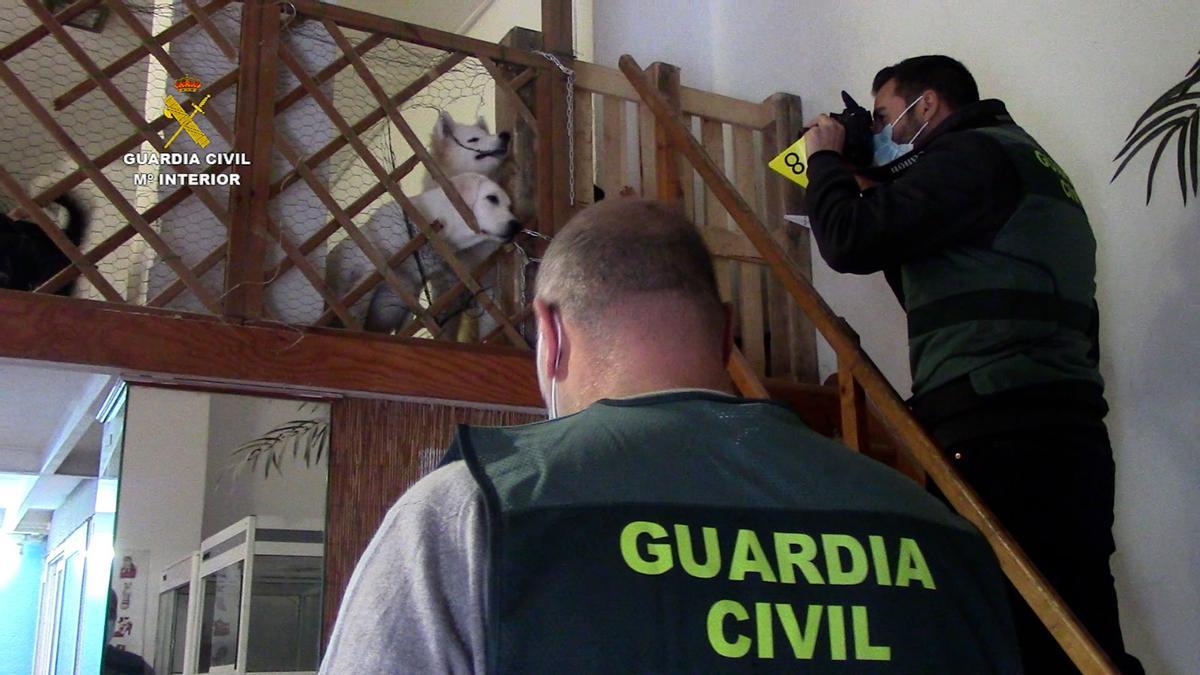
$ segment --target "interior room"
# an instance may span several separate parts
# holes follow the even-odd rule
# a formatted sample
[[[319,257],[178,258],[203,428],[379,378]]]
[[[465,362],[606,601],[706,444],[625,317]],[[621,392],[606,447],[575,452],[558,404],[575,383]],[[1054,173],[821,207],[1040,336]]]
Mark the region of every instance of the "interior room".
[[[934,2],[878,4],[773,0],[477,0],[252,2],[248,0],[0,0],[0,80],[12,103],[0,121],[0,209],[50,242],[52,270],[20,286],[0,276],[0,675],[98,674],[106,650],[137,656],[161,673],[316,673],[353,570],[391,506],[408,487],[437,467],[458,424],[522,424],[547,417],[535,366],[534,282],[548,240],[578,211],[600,199],[640,196],[671,202],[695,224],[713,255],[717,284],[734,323],[729,375],[741,395],[786,401],[810,427],[927,485],[948,466],[902,403],[914,392],[905,313],[883,274],[837,273],[814,244],[804,191],[769,168],[819,114],[842,111],[844,89],[869,106],[877,70],[919,53],[954,55],[1070,175],[1094,233],[1101,373],[1116,472],[1113,570],[1125,644],[1150,673],[1200,673],[1200,514],[1197,334],[1200,330],[1197,170],[1196,3],[1010,3],[1003,6]],[[517,230],[479,245],[450,246],[451,234],[487,230],[474,201],[449,198],[427,219],[421,197],[456,184],[445,165],[447,119],[503,146],[504,164],[484,177],[503,188]],[[968,507],[960,512],[981,529],[1025,599],[1050,608],[1042,618],[1086,672],[1115,672],[1054,596],[1027,573],[1007,534]],[[1184,97],[1176,119],[1122,165],[1127,142],[1169,93]],[[65,196],[79,202],[88,224],[73,236]],[[404,309],[392,324],[375,312],[389,298]],[[405,217],[380,223],[393,206]]]

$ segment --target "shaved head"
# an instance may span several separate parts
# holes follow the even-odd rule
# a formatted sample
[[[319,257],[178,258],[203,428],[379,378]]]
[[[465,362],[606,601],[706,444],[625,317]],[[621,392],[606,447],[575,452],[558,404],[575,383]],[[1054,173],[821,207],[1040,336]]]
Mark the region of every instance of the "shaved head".
[[[537,365],[539,385],[551,416],[579,411],[595,400],[677,389],[704,389],[733,392],[725,365],[732,343],[728,317],[719,296],[710,254],[696,228],[673,207],[658,202],[623,198],[604,201],[581,211],[562,228],[548,247],[539,270],[533,307],[538,327]]]
[[[601,328],[606,318],[620,312],[623,306],[650,295],[675,296],[673,300],[688,306],[711,327],[714,335],[720,339],[724,312],[718,292],[710,254],[696,228],[676,210],[662,203],[637,199],[614,199],[601,202],[580,212],[557,234],[546,252],[537,278],[537,297],[558,308],[565,315],[593,329]]]

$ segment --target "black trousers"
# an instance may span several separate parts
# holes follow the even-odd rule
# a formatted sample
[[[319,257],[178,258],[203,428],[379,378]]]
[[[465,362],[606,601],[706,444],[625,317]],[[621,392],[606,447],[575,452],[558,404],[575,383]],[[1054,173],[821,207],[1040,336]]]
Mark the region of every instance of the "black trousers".
[[[944,448],[967,482],[971,484],[1122,672],[1135,675],[1145,673],[1138,659],[1126,653],[1120,628],[1116,595],[1108,558],[1116,550],[1112,534],[1114,499],[1114,465],[1109,437],[1105,428],[1064,426],[1002,433],[956,443]],[[1011,584],[1009,591],[1027,674],[1070,674],[1078,671]],[[930,482],[931,492],[944,499],[939,490]]]

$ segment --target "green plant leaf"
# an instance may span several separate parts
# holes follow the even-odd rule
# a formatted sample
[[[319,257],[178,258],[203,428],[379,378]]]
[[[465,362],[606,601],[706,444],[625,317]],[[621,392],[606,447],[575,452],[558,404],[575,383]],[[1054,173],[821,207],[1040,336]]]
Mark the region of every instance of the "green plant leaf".
[[[1162,139],[1152,159],[1148,175],[1146,203],[1149,204],[1152,194],[1153,181],[1160,158],[1175,132],[1179,130],[1180,125],[1174,125],[1171,129]]]
[[[256,469],[261,460],[264,464],[264,479],[270,476],[272,467],[277,475],[282,473],[282,460],[289,455],[295,461],[303,458],[307,467],[319,462],[325,451],[325,445],[328,441],[329,421],[318,419],[298,419],[285,422],[266,432],[257,438],[242,444],[231,452],[233,457],[242,457],[241,466],[249,465],[252,472]]]
[[[1198,152],[1200,144],[1200,109],[1193,113],[1191,123],[1190,148],[1191,183],[1193,196],[1197,196],[1198,184],[1198,174],[1200,174],[1200,152]],[[1199,61],[1196,67],[1200,67]]]
[[[1175,120],[1157,128],[1154,132],[1143,138],[1136,148],[1131,153],[1127,155],[1118,168],[1110,181],[1115,180],[1132,159],[1136,156],[1140,149],[1160,135],[1168,131],[1177,129],[1182,124],[1187,123],[1180,120]],[[1151,170],[1153,172],[1153,164]]]
[[[1200,108],[1197,104],[1191,104],[1176,108],[1168,111],[1148,123],[1139,131],[1135,127],[1136,134],[1132,132],[1126,143],[1120,152],[1115,156],[1113,161],[1115,161],[1123,155],[1146,134],[1149,133],[1163,123],[1176,115],[1185,115]],[[1187,97],[1188,100],[1200,100],[1200,94],[1192,94]],[[1181,100],[1172,103],[1183,103]]]
[[[1191,124],[1190,118],[1181,128],[1177,144],[1177,169],[1179,184],[1184,205],[1186,205],[1188,197],[1187,192],[1187,184],[1188,172],[1186,164],[1189,132]]]
[[[1112,161],[1120,163],[1109,182],[1115,181],[1136,155],[1152,141],[1161,137],[1150,162],[1147,179],[1147,205],[1152,197],[1153,181],[1163,154],[1172,137],[1177,133],[1176,166],[1182,199],[1186,206],[1187,200],[1188,175],[1191,175],[1192,194],[1197,196],[1200,183],[1200,160],[1197,149],[1200,127],[1200,92],[1190,92],[1200,81],[1200,59],[1187,70],[1186,76],[1151,103],[1134,124],[1122,147]]]

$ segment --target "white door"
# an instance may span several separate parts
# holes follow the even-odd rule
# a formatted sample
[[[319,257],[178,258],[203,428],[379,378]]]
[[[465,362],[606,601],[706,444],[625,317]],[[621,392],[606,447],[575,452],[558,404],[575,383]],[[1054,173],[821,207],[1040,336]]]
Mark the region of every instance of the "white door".
[[[47,556],[37,634],[34,675],[75,675],[80,657],[80,628],[83,616],[84,586],[88,531],[88,523],[85,522]]]

